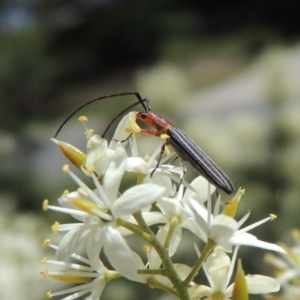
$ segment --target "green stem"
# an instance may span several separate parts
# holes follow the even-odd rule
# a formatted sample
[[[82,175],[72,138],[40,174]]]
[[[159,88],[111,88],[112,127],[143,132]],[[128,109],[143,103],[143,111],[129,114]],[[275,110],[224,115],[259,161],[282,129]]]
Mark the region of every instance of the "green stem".
[[[151,229],[150,229],[148,225],[145,221],[142,215],[141,211],[139,211],[133,214],[133,215],[141,229],[148,233],[149,235],[154,236],[155,236]]]
[[[172,282],[174,289],[176,289],[177,293],[177,297],[182,300],[189,300],[189,295],[187,291],[187,287],[184,286],[182,281],[174,268],[173,263],[170,257],[169,258],[168,250],[158,241],[156,237],[152,231],[148,226],[143,217],[141,212],[138,212],[133,214],[137,222],[141,227],[144,230],[151,236],[152,240],[150,243],[154,248],[157,252],[163,263],[165,272],[165,276]]]
[[[190,283],[198,273],[202,265],[206,259],[215,247],[217,245],[213,240],[209,239],[203,250],[201,254],[193,268],[190,273],[183,282],[184,286],[188,286]]]
[[[170,222],[170,225],[166,238],[164,245],[164,247],[168,250],[169,248],[169,244],[170,246],[171,239],[175,230],[180,222],[179,218],[176,215],[174,218],[173,216]]]
[[[168,288],[168,292],[175,293],[176,297],[182,300],[190,300],[189,295],[187,289],[189,288],[183,284],[183,282],[177,274],[172,261],[168,253],[167,249],[159,242],[154,234],[145,221],[143,217],[141,212],[137,212],[133,214],[140,228],[133,224],[128,222],[121,219],[117,219],[117,225],[122,226],[130,230],[135,233],[147,242],[152,245],[158,254],[162,261],[164,267],[163,271],[165,276],[172,282],[174,288],[170,288],[163,285],[159,283],[155,283],[155,285],[155,286],[160,288],[165,287],[162,289]],[[156,282],[155,278],[150,278],[152,279]]]
[[[131,231],[149,243],[151,243],[153,239],[150,235],[146,233],[138,227],[135,225],[131,223],[121,219],[118,219],[116,223],[117,223],[118,226],[121,226]]]

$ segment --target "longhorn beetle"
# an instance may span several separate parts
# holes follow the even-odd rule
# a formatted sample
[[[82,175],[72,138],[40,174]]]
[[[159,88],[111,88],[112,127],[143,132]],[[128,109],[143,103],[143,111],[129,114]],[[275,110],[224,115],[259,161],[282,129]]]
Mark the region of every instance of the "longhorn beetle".
[[[152,112],[150,108],[150,98],[142,98],[138,92],[124,92],[126,93],[113,94],[100,97],[87,102],[74,111],[60,126],[55,135],[55,138],[62,128],[72,116],[84,107],[94,102],[110,98],[132,95],[135,95],[138,101],[131,105],[116,116],[110,123],[101,137],[105,135],[112,124],[118,117],[136,105],[141,104],[145,110],[144,112],[136,112],[136,118],[149,125],[153,129],[141,129],[141,134],[147,135],[160,136],[163,134],[167,134],[166,143],[163,145],[158,163],[156,167],[151,174],[152,175],[159,164],[166,145],[170,144],[181,159],[181,163],[183,170],[183,175],[180,182],[181,185],[186,172],[184,161],[188,161],[192,166],[195,169],[212,184],[223,191],[228,194],[234,193],[235,189],[233,183],[229,178],[186,133],[179,129],[174,127],[172,123]]]

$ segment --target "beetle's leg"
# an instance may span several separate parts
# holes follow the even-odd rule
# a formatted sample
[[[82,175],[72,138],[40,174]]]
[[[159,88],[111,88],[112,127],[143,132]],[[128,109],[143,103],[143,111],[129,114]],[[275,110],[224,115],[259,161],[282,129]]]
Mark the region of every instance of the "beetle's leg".
[[[179,189],[183,182],[186,174],[187,172],[187,170],[185,162],[182,158],[180,161],[180,163],[182,170],[182,174],[180,180],[180,181],[176,190],[176,194],[175,195],[178,193]]]
[[[133,133],[130,133],[126,139],[122,140],[113,139],[113,141],[123,143],[129,140]]]
[[[156,130],[146,129],[141,129],[139,133],[142,135],[149,135],[147,136],[151,135],[154,136],[158,136],[162,135]]]
[[[164,143],[161,148],[160,154],[159,157],[157,164],[150,174],[150,178],[152,178],[154,173],[159,166],[162,156],[165,150],[166,143]]]
[[[182,159],[181,158],[180,164],[182,168],[182,173],[179,183],[175,192],[174,195],[170,196],[171,198],[175,198],[177,195],[179,191],[180,187],[181,186],[183,181],[184,181],[185,176],[187,172],[186,165],[185,166],[185,161]]]

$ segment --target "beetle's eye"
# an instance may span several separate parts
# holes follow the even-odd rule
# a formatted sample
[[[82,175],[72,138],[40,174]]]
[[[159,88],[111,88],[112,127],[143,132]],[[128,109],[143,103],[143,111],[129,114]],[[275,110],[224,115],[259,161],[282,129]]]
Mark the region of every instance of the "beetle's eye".
[[[144,112],[145,113],[141,113],[142,120],[143,119],[145,119],[146,118],[148,114]]]

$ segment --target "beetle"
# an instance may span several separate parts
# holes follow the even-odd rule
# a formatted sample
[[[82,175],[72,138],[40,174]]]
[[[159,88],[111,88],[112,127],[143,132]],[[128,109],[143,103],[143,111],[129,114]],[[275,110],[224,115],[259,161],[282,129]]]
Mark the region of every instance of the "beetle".
[[[181,159],[181,162],[183,170],[183,176],[181,177],[180,184],[182,183],[186,172],[185,161],[189,162],[193,168],[197,171],[212,184],[229,195],[234,193],[235,189],[233,183],[225,173],[184,131],[175,127],[171,122],[152,112],[150,105],[150,98],[142,98],[138,92],[126,92],[124,93],[113,94],[100,97],[87,102],[74,111],[61,125],[57,131],[55,137],[56,137],[60,130],[73,115],[84,107],[94,102],[109,98],[125,96],[131,95],[135,95],[138,101],[128,107],[120,113],[110,122],[102,136],[103,137],[105,135],[112,124],[118,117],[136,105],[141,104],[145,110],[144,112],[136,111],[136,119],[137,119],[149,125],[153,129],[141,129],[141,134],[156,136],[166,135],[166,143],[162,146],[161,154],[156,167],[151,174],[152,175],[159,164],[166,145],[170,144]]]
[[[166,138],[166,144],[170,144],[183,162],[188,161],[191,165],[196,170],[211,183],[228,194],[234,193],[235,189],[233,183],[229,178],[197,144],[183,131],[173,126],[173,124],[167,120],[152,112],[150,108],[150,102],[149,98],[144,99],[146,110],[146,112],[136,112],[136,118],[147,124],[155,130],[142,129],[140,134],[159,136],[165,134],[169,137]],[[183,171],[185,174],[185,167],[183,164]],[[161,154],[163,153],[164,147],[162,148]]]

